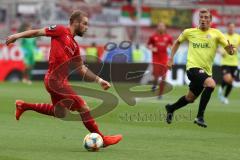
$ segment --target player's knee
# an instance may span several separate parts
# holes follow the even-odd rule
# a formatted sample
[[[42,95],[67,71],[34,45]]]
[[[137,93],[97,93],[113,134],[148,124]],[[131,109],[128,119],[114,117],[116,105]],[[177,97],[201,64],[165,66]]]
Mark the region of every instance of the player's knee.
[[[186,100],[190,103],[194,103],[195,99],[188,99]]]
[[[193,103],[194,102],[196,98],[194,96],[190,96],[186,95],[185,98],[189,103]]]
[[[212,88],[214,90],[216,86],[216,84],[215,83],[211,84],[206,85],[205,89],[206,88]]]
[[[207,86],[209,88],[213,88],[213,90],[216,86],[216,84],[214,80],[213,79],[209,79],[209,81],[208,79],[204,85],[205,89]]]
[[[229,81],[233,78],[231,74],[229,72],[227,75],[226,73],[223,77],[224,82],[225,81]]]
[[[56,106],[54,109],[54,113],[55,117],[60,118],[65,118],[67,114],[67,112],[66,108],[64,108],[60,106]]]
[[[195,99],[190,99],[192,100],[188,101],[190,103],[194,103]]]
[[[230,77],[223,80],[228,84],[232,84],[233,80],[233,79],[234,78]]]
[[[226,82],[228,85],[232,85],[233,81],[234,80],[230,80]]]

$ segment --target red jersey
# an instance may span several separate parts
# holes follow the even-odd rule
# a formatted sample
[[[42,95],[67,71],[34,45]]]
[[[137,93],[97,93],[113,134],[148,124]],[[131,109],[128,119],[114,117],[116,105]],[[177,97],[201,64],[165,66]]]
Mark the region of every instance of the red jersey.
[[[58,26],[54,25],[47,28],[45,28],[46,36],[52,37],[51,38],[51,45],[49,61],[49,67],[48,72],[45,77],[45,78],[49,78],[49,77],[51,73],[51,79],[54,79],[60,81],[66,80],[66,79],[69,75],[69,64],[66,62],[70,62],[70,60],[76,56],[80,56],[80,53],[78,43],[74,40],[74,36],[71,33],[69,28],[59,25]],[[57,68],[57,73],[56,71]]]
[[[173,41],[172,37],[168,34],[160,34],[156,33],[154,34],[149,38],[148,45],[151,45],[155,48],[157,48],[157,52],[153,52],[152,55],[152,62],[155,63],[167,64],[168,59],[167,50],[168,46],[171,45],[172,45]]]

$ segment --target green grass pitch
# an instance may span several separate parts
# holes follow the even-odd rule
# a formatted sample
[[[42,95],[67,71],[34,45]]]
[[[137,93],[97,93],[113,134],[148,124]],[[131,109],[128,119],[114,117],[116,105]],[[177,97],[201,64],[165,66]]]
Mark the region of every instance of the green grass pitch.
[[[28,102],[49,103],[51,99],[45,90],[42,82],[36,82],[31,85],[27,85],[20,83],[0,83],[0,160],[65,160],[69,159],[74,160],[153,160],[161,159],[166,160],[192,160],[196,159],[213,160],[240,160],[240,92],[240,88],[234,88],[232,93],[229,98],[231,104],[227,105],[221,104],[217,98],[217,89],[215,90],[206,112],[206,121],[209,128],[201,128],[192,123],[196,115],[199,100],[176,112],[176,119],[170,126],[164,122],[164,104],[175,101],[187,91],[187,86],[180,87],[176,87],[161,100],[155,98],[138,100],[136,106],[129,106],[120,98],[118,107],[113,111],[97,119],[100,129],[106,134],[123,134],[123,140],[117,145],[108,148],[102,149],[98,152],[88,152],[82,146],[82,141],[84,137],[88,132],[84,127],[81,122],[76,121],[72,122],[60,120],[52,117],[44,116],[34,112],[30,111],[24,113],[19,122],[15,120],[14,114],[15,108],[14,103],[16,99],[22,99]],[[84,97],[90,106],[96,106],[100,101],[93,98]],[[100,89],[97,85],[86,83],[89,87]],[[113,89],[109,89],[113,94],[117,95]],[[122,88],[124,91],[124,84]]]

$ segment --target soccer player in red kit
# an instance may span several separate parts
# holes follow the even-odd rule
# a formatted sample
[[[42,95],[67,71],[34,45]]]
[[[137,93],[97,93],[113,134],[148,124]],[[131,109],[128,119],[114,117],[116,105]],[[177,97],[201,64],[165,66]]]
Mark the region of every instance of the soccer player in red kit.
[[[152,52],[153,73],[154,79],[153,84],[152,91],[155,91],[158,83],[159,78],[161,78],[161,80],[159,86],[159,90],[158,94],[159,98],[161,98],[164,88],[164,81],[166,77],[167,67],[168,58],[167,49],[169,47],[172,45],[173,41],[172,37],[168,34],[166,32],[166,27],[164,23],[160,22],[157,27],[157,32],[155,33],[151,36],[150,37],[148,41],[148,47]]]
[[[104,143],[104,147],[118,143],[122,139],[122,135],[107,136],[103,135],[99,130],[97,125],[90,113],[90,110],[85,101],[73,91],[69,84],[67,78],[69,73],[68,63],[70,63],[77,68],[80,74],[89,80],[98,82],[105,91],[110,87],[110,84],[106,81],[97,76],[93,73],[84,65],[80,56],[79,48],[78,43],[74,40],[74,36],[82,36],[87,31],[88,27],[88,20],[87,16],[84,12],[78,11],[74,11],[70,18],[68,27],[57,25],[51,26],[47,28],[31,30],[11,35],[7,38],[6,43],[8,45],[15,42],[18,38],[27,38],[31,37],[44,36],[51,37],[51,47],[49,61],[49,68],[44,80],[45,87],[51,96],[52,104],[45,104],[39,103],[33,104],[25,102],[21,100],[16,100],[16,112],[15,114],[17,121],[23,113],[28,110],[32,110],[45,115],[53,116],[58,118],[62,118],[66,116],[66,109],[79,112],[84,125],[92,133],[97,133],[102,136]]]

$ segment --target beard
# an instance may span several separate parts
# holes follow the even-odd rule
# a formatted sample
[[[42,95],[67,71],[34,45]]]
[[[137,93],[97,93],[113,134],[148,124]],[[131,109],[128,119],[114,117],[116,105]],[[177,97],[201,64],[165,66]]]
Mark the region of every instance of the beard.
[[[77,36],[78,36],[82,37],[84,34],[84,32],[79,32],[81,31],[77,32],[76,31]]]
[[[82,37],[86,31],[81,31],[79,26],[78,29],[75,31],[76,35]]]

